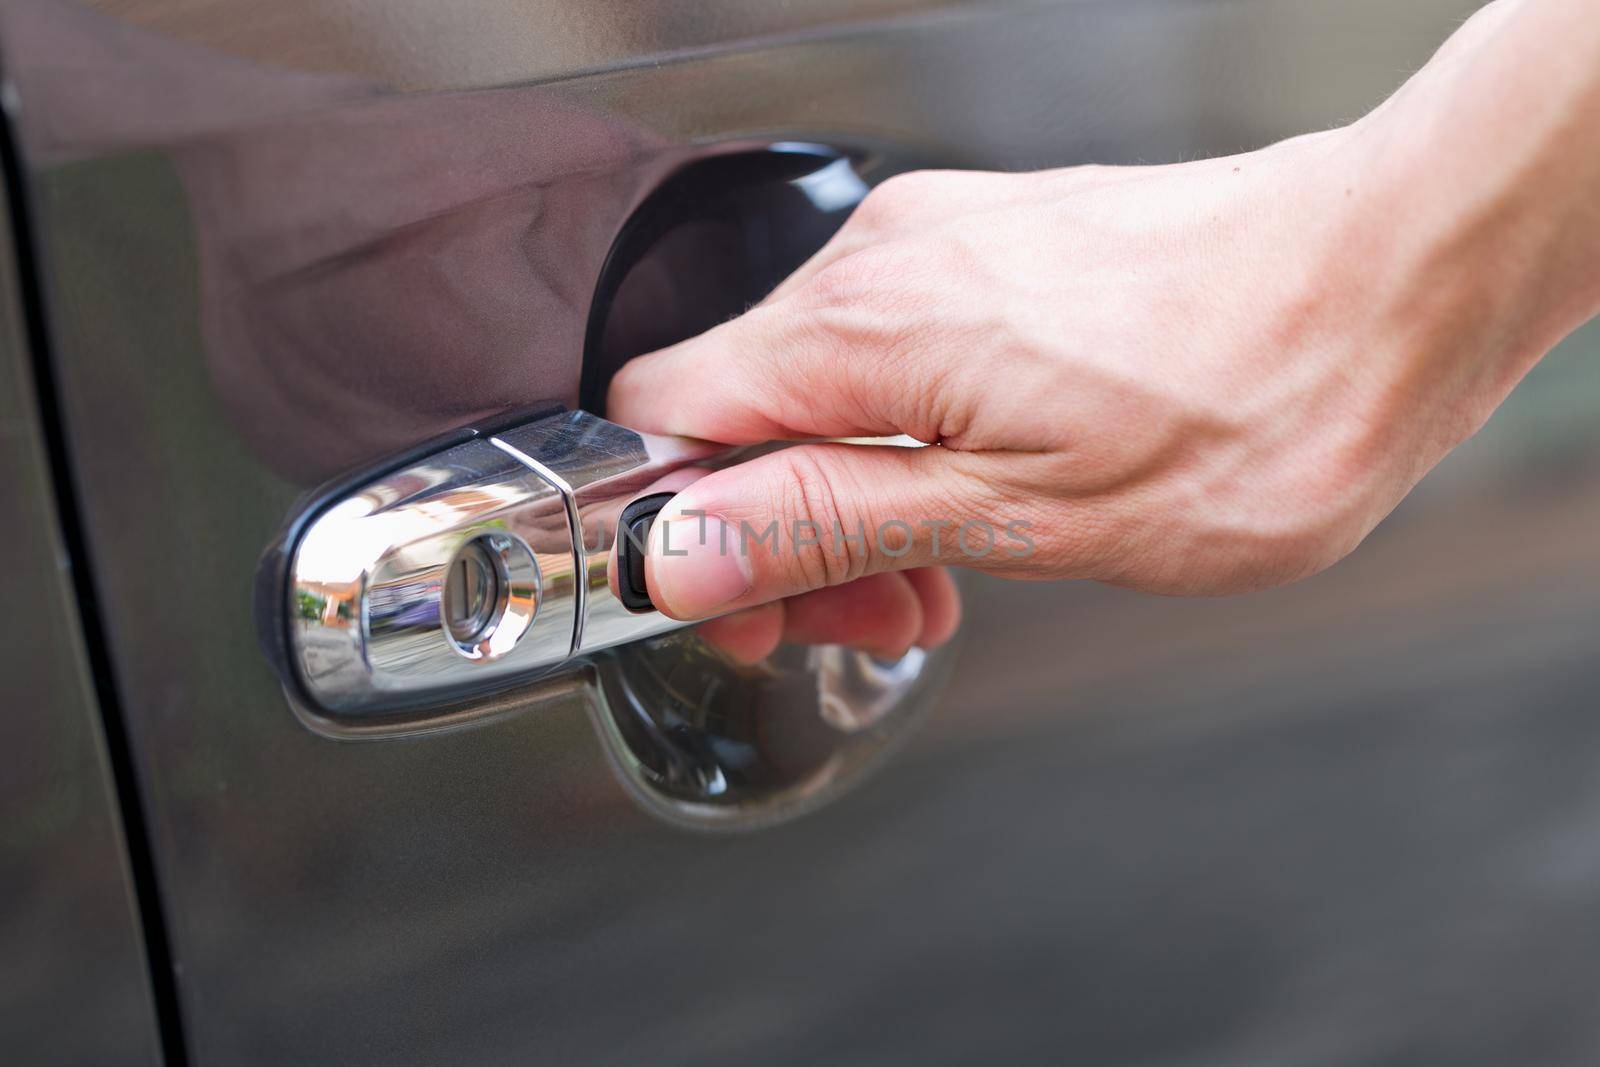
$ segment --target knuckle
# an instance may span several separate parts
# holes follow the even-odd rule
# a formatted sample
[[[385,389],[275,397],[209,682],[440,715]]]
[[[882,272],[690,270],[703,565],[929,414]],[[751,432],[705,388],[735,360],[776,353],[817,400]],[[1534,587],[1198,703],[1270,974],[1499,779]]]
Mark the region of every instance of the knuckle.
[[[837,260],[818,271],[800,293],[800,305],[813,321],[821,322],[839,331],[879,334],[898,330],[926,305],[936,286],[931,277],[935,268],[927,261],[932,250],[887,243],[868,247]]]
[[[850,221],[854,225],[871,229],[891,229],[926,216],[930,208],[952,199],[975,177],[974,172],[923,169],[903,172],[891,176],[876,185],[855,209]]]
[[[851,221],[873,227],[892,225],[903,216],[907,208],[917,202],[927,187],[925,177],[917,172],[907,172],[891,176],[873,188],[856,208]]]
[[[781,465],[776,512],[788,520],[790,551],[786,553],[788,578],[795,586],[808,589],[839,585],[866,574],[871,561],[864,540],[838,535],[855,531],[849,516],[860,513],[847,504],[858,487],[840,484],[844,476],[804,448],[789,450]]]
[[[800,295],[805,307],[812,311],[827,311],[848,309],[859,305],[872,291],[872,274],[875,269],[863,253],[854,253],[827,265],[817,272],[804,287]]]
[[[835,404],[842,422],[857,425],[902,421],[908,404],[906,378],[914,363],[927,363],[935,346],[924,343],[936,325],[928,310],[929,288],[898,249],[876,248],[854,254],[823,269],[811,281],[793,308],[793,333],[812,374],[810,401]]]

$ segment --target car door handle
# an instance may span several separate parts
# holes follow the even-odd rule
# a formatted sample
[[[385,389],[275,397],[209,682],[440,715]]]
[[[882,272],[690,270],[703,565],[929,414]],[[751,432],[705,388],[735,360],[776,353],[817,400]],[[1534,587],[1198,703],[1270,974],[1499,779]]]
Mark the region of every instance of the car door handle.
[[[734,453],[703,442],[639,434],[582,411],[552,410],[499,428],[473,429],[319,493],[298,510],[265,556],[257,578],[257,609],[264,648],[282,676],[291,707],[311,730],[342,739],[415,735],[581,695],[621,781],[646,808],[671,821],[701,829],[760,827],[809,809],[862,777],[925,710],[952,660],[952,645],[886,662],[844,647],[782,647],[760,665],[735,664],[648,603],[640,553],[650,521],[670,497],[661,480],[687,466],[727,462]],[[608,561],[621,536],[619,596],[608,582]]]
[[[288,554],[285,631],[288,667],[302,696],[322,714],[369,719],[482,695],[558,669],[580,656],[685,625],[658,612],[631,587],[625,602],[612,592],[606,569],[625,505],[679,468],[716,459],[720,450],[706,443],[640,434],[585,412],[557,412],[468,439],[373,477],[313,508]]]

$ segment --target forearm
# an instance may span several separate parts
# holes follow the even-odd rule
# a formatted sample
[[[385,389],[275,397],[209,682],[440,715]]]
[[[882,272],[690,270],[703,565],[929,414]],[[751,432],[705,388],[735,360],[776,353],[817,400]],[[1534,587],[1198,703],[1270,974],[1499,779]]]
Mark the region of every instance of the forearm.
[[[1366,180],[1352,182],[1348,197],[1364,197],[1356,213],[1383,255],[1373,258],[1399,295],[1393,312],[1414,317],[1407,329],[1427,331],[1421,350],[1429,357],[1412,383],[1419,388],[1451,387],[1462,395],[1467,430],[1475,429],[1547,349],[1600,311],[1600,5],[1591,0],[1503,0],[1471,21],[1412,82],[1350,132],[1369,171]]]

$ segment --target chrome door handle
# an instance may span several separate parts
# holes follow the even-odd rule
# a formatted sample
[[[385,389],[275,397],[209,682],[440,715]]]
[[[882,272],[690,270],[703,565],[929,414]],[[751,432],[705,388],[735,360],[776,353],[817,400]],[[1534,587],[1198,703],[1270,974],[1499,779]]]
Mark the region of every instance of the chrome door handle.
[[[639,434],[584,412],[559,412],[460,443],[392,471],[326,503],[306,523],[289,556],[286,614],[287,664],[307,699],[324,714],[365,717],[472,697],[537,677],[582,655],[684,626],[654,610],[639,611],[620,602],[607,581],[607,566],[624,506],[676,469],[715,458],[720,450],[704,443]]]
[[[724,461],[732,454],[705,443],[643,435],[583,412],[555,411],[491,432],[468,431],[371,476],[323,494],[294,517],[258,572],[258,618],[266,651],[283,676],[290,704],[303,723],[320,734],[347,739],[417,734],[577,697],[588,709],[619,779],[643,806],[666,820],[701,829],[748,829],[795,816],[838,794],[879,763],[922,715],[951,667],[950,646],[885,662],[846,647],[783,647],[759,665],[735,664],[638,598],[638,584],[621,583],[635,610],[612,593],[606,568],[621,526],[659,509],[662,478],[686,466]]]

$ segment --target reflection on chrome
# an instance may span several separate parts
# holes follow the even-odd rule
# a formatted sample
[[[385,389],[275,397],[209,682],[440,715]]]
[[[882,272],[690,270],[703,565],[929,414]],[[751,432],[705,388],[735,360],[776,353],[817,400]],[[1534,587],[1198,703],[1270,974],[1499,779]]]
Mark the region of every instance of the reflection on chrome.
[[[483,440],[474,440],[385,477],[326,510],[308,526],[293,557],[289,598],[292,662],[311,702],[330,713],[364,715],[453,699],[544,669],[568,657],[574,625],[573,554],[560,490]],[[470,543],[490,545],[504,581],[491,623],[468,645],[450,638],[441,610],[449,566]]]
[[[475,439],[381,478],[328,507],[309,524],[294,552],[287,601],[292,665],[310,703],[329,715],[371,718],[448,703],[500,689],[567,663],[576,655],[681,626],[658,613],[631,614],[618,604],[607,583],[606,566],[620,509],[664,476],[687,465],[716,458],[717,449],[703,443],[641,435],[580,411],[549,415],[492,437]],[[494,603],[476,606],[483,620],[452,620],[446,607],[450,571],[465,553],[474,553],[481,581],[494,587]]]
[[[917,649],[889,664],[846,648],[784,646],[756,667],[735,665],[691,631],[680,630],[596,656],[598,683],[590,709],[616,770],[631,795],[650,813],[690,829],[735,830],[767,826],[806,813],[856,782],[880,762],[923,716],[951,661],[950,645],[929,653]]]
[[[923,670],[928,653],[914,647],[898,660],[884,661],[842,646],[822,646],[812,649],[811,669],[816,673],[820,715],[829,725],[847,734],[873,728],[894,711],[903,692]]]
[[[571,412],[541,420],[498,434],[495,443],[515,456],[532,461],[571,493],[573,520],[579,531],[584,586],[581,592],[586,608],[579,620],[575,650],[590,652],[672,629],[683,625],[659,613],[634,614],[623,607],[609,588],[607,569],[622,509],[635,498],[653,491],[662,477],[684,467],[724,460],[729,453],[705,442],[640,434],[584,412]]]

